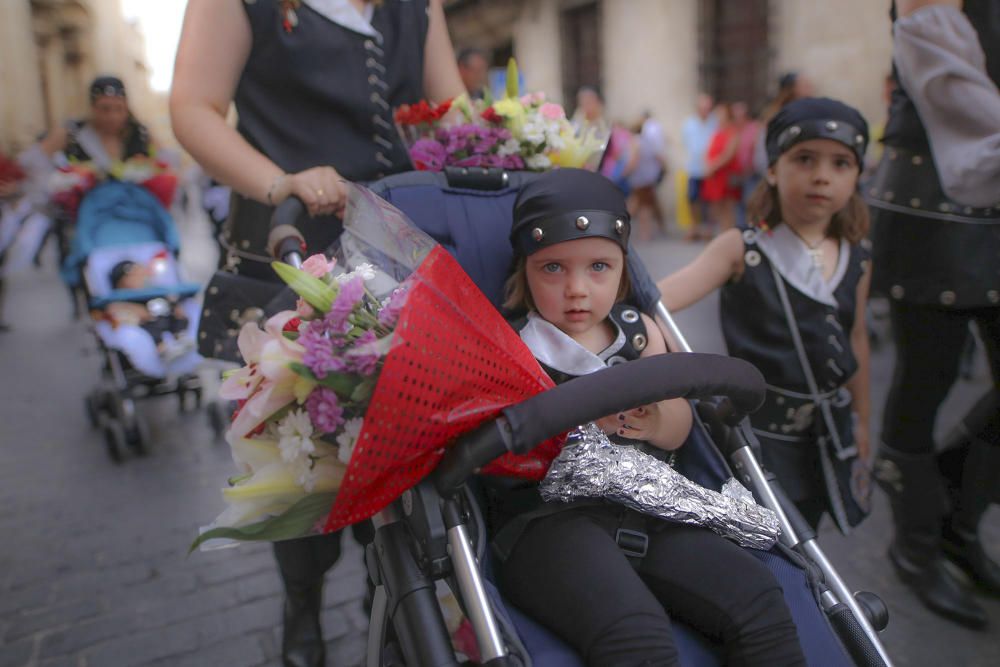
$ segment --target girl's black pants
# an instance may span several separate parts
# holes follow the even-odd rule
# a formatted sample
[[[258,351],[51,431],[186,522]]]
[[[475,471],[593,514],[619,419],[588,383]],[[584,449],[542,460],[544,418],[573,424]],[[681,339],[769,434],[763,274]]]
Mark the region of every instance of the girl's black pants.
[[[806,665],[794,624],[776,579],[762,563],[739,547],[706,529],[647,519],[648,552],[634,567],[615,540],[627,510],[610,504],[568,509],[530,522],[499,571],[502,589],[513,604],[552,630],[576,650],[590,667],[666,666],[679,664],[671,629],[671,618],[681,620],[724,645],[725,663],[733,667]]]

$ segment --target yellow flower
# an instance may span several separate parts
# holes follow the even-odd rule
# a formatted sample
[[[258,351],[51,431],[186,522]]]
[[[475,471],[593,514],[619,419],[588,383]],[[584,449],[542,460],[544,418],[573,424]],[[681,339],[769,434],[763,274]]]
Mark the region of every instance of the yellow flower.
[[[524,107],[517,98],[504,98],[494,103],[493,107],[497,114],[507,119],[518,119],[524,116]]]

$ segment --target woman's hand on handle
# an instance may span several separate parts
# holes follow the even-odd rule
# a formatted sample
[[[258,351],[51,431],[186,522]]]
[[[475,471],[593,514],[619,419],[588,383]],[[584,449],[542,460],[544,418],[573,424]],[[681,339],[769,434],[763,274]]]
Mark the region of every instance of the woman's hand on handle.
[[[327,215],[332,214],[342,218],[346,204],[348,190],[343,178],[333,167],[321,166],[311,168],[297,173],[284,175],[274,188],[270,203],[277,205],[289,196],[297,196],[306,206],[310,216]]]

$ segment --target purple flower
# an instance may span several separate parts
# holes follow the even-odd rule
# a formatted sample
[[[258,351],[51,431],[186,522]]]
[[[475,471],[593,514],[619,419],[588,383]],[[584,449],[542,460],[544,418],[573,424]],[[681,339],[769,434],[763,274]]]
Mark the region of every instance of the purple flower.
[[[503,158],[501,166],[505,169],[512,170],[520,170],[524,169],[524,160],[518,155],[511,155]]]
[[[324,319],[325,326],[330,330],[342,332],[347,319],[364,295],[364,281],[361,276],[357,276],[341,285],[336,299]]]
[[[388,328],[394,327],[398,321],[401,312],[406,300],[407,290],[403,288],[398,288],[393,291],[385,305],[379,311],[377,317],[379,323]]]
[[[375,372],[379,358],[377,347],[377,337],[371,330],[367,330],[360,336],[356,340],[353,347],[347,354],[350,364],[351,369],[364,376],[370,376]]]
[[[420,139],[413,144],[410,148],[410,155],[415,167],[419,170],[423,170],[440,171],[444,166],[447,155],[445,147],[440,143],[432,139]]]
[[[311,321],[297,341],[306,349],[303,355],[303,362],[317,378],[322,379],[330,372],[344,371],[346,365],[343,359],[335,348],[334,341],[324,327],[322,321]]]
[[[312,391],[306,401],[306,407],[310,420],[317,431],[321,433],[332,433],[344,422],[343,411],[336,394],[333,390],[325,387],[318,387]]]
[[[488,166],[486,163],[486,156],[482,155],[471,155],[471,156],[460,159],[454,162],[454,166],[465,167],[479,167]]]

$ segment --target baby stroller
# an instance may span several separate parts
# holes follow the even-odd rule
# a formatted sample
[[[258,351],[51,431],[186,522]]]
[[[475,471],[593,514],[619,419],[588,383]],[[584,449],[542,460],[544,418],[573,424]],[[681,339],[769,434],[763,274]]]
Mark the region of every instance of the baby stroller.
[[[366,551],[366,565],[375,590],[368,641],[368,667],[423,666],[459,666],[435,593],[435,581],[447,581],[475,631],[480,664],[552,667],[579,667],[583,662],[563,642],[505,602],[490,580],[492,565],[474,472],[506,452],[524,453],[549,438],[594,418],[653,401],[677,397],[696,399],[700,421],[677,460],[677,470],[704,486],[718,490],[724,480],[734,475],[752,489],[759,502],[780,512],[783,544],[768,552],[755,552],[780,581],[811,665],[891,665],[876,633],[888,622],[884,607],[873,594],[852,594],[821,553],[808,526],[777,495],[751,452],[756,441],[743,417],[763,401],[763,379],[748,363],[715,355],[677,354],[642,359],[578,378],[504,410],[502,417],[467,434],[454,443],[434,472],[375,517],[376,535]],[[371,185],[373,191],[406,213],[422,229],[451,252],[492,302],[499,305],[512,254],[508,240],[513,201],[519,188],[533,175],[461,168],[441,175],[424,172],[389,177]],[[718,665],[721,653],[710,640],[679,624],[674,624],[683,665]],[[634,253],[630,253],[630,273],[638,307],[661,318],[661,326],[672,327],[670,316],[658,303],[659,293]],[[302,205],[291,201],[275,213],[274,228],[295,222]],[[275,243],[279,256],[294,263],[297,241]],[[619,543],[628,555],[641,556],[642,545]],[[671,338],[687,351],[682,334],[673,327]]]
[[[62,277],[71,290],[82,289],[91,313],[93,329],[102,360],[102,382],[85,396],[85,409],[93,427],[103,431],[109,456],[118,463],[127,448],[140,455],[146,452],[149,438],[147,422],[135,406],[138,399],[169,394],[177,394],[181,410],[201,405],[201,388],[195,370],[202,360],[193,347],[200,309],[193,298],[201,288],[197,284],[181,282],[178,271],[179,236],[172,220],[154,196],[140,185],[110,180],[92,189],[81,203],[71,248],[62,266]],[[121,303],[141,305],[152,315],[182,325],[165,334],[160,345],[148,330],[133,323],[116,325],[109,314],[112,305]],[[150,268],[150,278],[141,288],[115,289],[112,284],[112,270],[126,261]],[[182,332],[184,318],[188,323]]]

